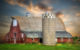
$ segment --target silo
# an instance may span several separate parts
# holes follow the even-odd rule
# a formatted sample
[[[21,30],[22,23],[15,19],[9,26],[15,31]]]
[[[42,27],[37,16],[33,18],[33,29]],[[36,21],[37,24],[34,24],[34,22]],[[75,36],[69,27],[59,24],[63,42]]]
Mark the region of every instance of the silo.
[[[55,45],[56,43],[56,27],[55,29],[56,25],[56,20],[54,15],[53,17],[53,14],[49,12],[45,12],[47,13],[43,14],[42,21],[42,26],[43,38],[43,44],[46,45]]]

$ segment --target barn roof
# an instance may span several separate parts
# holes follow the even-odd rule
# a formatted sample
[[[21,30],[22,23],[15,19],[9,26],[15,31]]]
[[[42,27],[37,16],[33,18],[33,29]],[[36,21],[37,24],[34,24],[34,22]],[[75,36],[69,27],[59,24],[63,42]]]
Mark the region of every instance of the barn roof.
[[[42,17],[29,17],[21,16],[23,17],[18,16],[14,16],[14,18],[16,18],[19,22],[19,23],[21,26],[21,30],[24,30],[27,31],[25,30],[30,31],[42,31]],[[63,21],[58,17],[55,18],[56,22],[55,25],[56,23],[56,31],[65,31],[65,26]]]
[[[31,38],[42,38],[42,32],[38,31],[33,31],[35,32],[31,31],[23,31],[26,35],[26,37]],[[73,36],[71,34],[65,31],[56,31],[56,38],[60,37],[63,38],[63,37],[66,38],[71,38]]]
[[[38,31],[34,32],[36,31],[33,32],[32,30],[31,32],[27,31],[26,33],[26,31],[24,32],[26,35],[26,37],[31,38],[42,38],[42,32]]]
[[[63,31],[56,31],[56,37],[66,37],[71,38],[72,36],[69,32]]]

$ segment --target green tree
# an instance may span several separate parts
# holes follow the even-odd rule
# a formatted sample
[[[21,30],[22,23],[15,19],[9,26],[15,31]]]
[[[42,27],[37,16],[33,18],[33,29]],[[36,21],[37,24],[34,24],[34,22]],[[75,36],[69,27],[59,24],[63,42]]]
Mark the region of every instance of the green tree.
[[[73,37],[73,43],[77,43],[79,38],[76,36],[77,37]]]

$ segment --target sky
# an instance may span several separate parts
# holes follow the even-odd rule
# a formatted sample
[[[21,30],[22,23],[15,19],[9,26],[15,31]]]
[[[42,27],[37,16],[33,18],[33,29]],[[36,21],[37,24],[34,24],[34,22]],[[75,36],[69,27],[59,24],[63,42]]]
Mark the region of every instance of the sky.
[[[54,12],[55,16],[61,18],[65,25],[67,31],[74,35],[75,36],[79,36],[80,34],[80,21],[79,23],[80,17],[80,0],[0,0],[0,35],[1,33],[0,37],[5,34],[6,34],[7,31],[8,33],[9,28],[8,30],[9,26],[10,28],[11,16],[27,16],[27,14],[30,14],[35,17],[41,17],[41,15],[47,11],[49,11]]]

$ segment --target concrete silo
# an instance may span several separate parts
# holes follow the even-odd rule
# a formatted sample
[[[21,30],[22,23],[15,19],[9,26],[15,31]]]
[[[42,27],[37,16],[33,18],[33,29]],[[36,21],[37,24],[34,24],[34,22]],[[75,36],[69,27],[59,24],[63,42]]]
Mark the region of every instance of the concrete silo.
[[[42,22],[42,26],[43,38],[43,44],[46,45],[55,45],[56,43],[56,21],[55,16],[52,16],[54,15],[49,12],[45,12],[47,13],[43,14]]]

